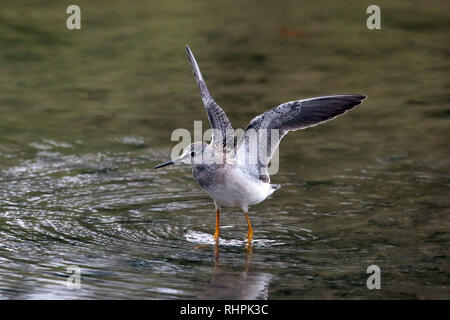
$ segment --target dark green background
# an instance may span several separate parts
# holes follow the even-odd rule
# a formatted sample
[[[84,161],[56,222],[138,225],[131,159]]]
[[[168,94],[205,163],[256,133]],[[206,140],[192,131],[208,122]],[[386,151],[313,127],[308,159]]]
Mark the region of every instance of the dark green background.
[[[242,297],[242,288],[265,288],[269,299],[347,298],[449,298],[449,194],[449,1],[377,1],[381,9],[381,30],[366,29],[366,9],[372,1],[76,1],[81,8],[82,30],[69,31],[66,27],[68,1],[4,1],[0,13],[0,298],[151,298]],[[283,188],[250,211],[256,238],[251,257],[243,248],[247,225],[239,209],[225,209],[222,216],[223,240],[216,263],[212,244],[195,250],[196,245],[210,242],[215,220],[212,201],[199,189],[186,167],[173,167],[157,172],[151,167],[167,159],[175,142],[170,141],[170,133],[179,127],[193,131],[193,120],[206,120],[199,95],[185,55],[185,43],[194,51],[210,90],[236,128],[243,128],[251,118],[282,102],[321,95],[358,92],[369,96],[363,105],[342,118],[308,130],[289,134],[280,146],[280,172],[271,179]],[[66,267],[73,264],[82,267],[82,290],[70,291],[65,287]],[[381,266],[382,290],[370,291],[366,288],[366,267],[372,264]]]

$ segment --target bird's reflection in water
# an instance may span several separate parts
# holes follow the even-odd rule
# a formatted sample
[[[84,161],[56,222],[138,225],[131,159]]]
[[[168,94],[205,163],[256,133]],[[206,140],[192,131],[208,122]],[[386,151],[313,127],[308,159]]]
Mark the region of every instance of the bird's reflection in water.
[[[218,299],[241,300],[268,299],[268,286],[271,280],[272,275],[265,273],[253,272],[250,270],[250,266],[252,257],[252,247],[250,243],[247,247],[244,265],[244,270],[241,272],[228,271],[220,266],[219,259],[219,242],[217,241],[214,247],[214,269],[211,281],[209,285],[205,287],[203,291],[197,295],[197,299]]]

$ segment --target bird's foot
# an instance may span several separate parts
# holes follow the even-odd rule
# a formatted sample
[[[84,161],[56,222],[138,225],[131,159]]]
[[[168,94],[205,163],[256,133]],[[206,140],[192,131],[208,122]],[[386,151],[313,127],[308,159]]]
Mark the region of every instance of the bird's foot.
[[[247,236],[247,240],[250,244],[252,242],[253,238],[253,230],[250,226]]]
[[[249,231],[247,237],[247,242],[246,249],[249,251],[251,251],[252,247],[253,232],[251,231]]]

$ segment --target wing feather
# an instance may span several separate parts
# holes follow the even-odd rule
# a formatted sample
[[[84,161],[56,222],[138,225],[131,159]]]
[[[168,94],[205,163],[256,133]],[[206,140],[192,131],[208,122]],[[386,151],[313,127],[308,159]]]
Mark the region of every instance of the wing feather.
[[[236,141],[231,123],[223,110],[214,100],[208,90],[198,65],[192,52],[188,46],[186,46],[187,56],[192,69],[193,74],[197,82],[205,109],[213,132],[211,144],[217,147],[224,148],[234,149]]]
[[[333,119],[344,114],[349,110],[361,104],[366,97],[365,95],[353,94],[339,95],[326,96],[287,102],[269,110],[250,121],[236,149],[236,158],[237,162],[244,166],[248,172],[264,181],[268,181],[267,167],[282,138],[290,131],[294,131],[307,128]],[[265,145],[267,149],[263,149]]]

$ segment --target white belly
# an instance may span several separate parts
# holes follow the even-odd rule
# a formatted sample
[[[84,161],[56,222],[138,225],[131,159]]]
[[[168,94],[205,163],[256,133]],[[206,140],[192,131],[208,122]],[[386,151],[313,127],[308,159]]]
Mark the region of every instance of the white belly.
[[[246,211],[248,210],[248,206],[257,204],[263,201],[275,191],[271,186],[270,183],[264,183],[260,181],[249,178],[239,170],[231,170],[223,177],[223,183],[214,185],[214,188],[203,188],[218,204],[225,206],[237,206]]]

